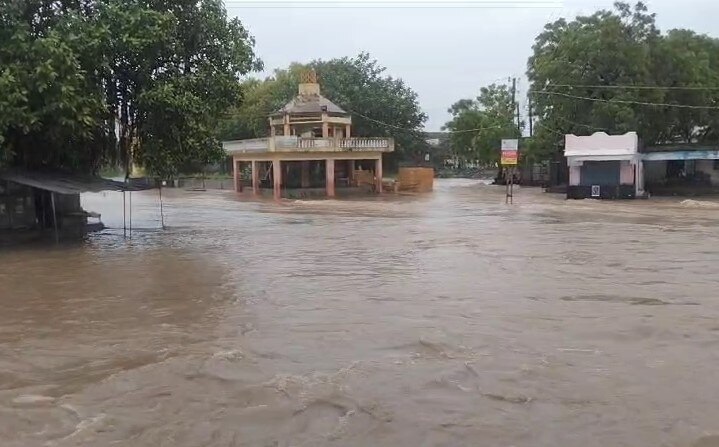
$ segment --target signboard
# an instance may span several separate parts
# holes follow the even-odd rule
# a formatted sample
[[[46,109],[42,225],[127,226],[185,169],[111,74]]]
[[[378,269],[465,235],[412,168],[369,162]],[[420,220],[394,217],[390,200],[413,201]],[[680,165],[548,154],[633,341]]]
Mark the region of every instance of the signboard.
[[[501,142],[501,165],[506,166],[516,166],[518,162],[518,139],[502,139]]]
[[[601,194],[600,185],[592,185],[591,188],[591,197],[596,198],[602,197],[601,196]]]

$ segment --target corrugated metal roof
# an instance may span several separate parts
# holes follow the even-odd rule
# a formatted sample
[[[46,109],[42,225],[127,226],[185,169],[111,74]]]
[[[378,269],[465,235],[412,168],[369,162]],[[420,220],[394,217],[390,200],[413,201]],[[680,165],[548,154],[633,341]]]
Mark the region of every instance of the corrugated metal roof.
[[[666,152],[687,151],[715,151],[719,150],[719,145],[706,144],[687,143],[683,144],[671,144],[647,146],[642,149],[641,152],[648,153]]]
[[[134,185],[90,175],[79,175],[56,172],[8,170],[9,171],[0,171],[0,179],[36,188],[61,194],[79,194],[89,192],[116,191],[136,191],[149,188],[144,188]]]
[[[281,115],[286,113],[293,114],[299,114],[314,113],[321,114],[323,111],[323,107],[326,107],[326,112],[330,114],[346,114],[348,113],[338,106],[322,95],[299,95],[290,101],[283,107],[273,114],[276,115]]]

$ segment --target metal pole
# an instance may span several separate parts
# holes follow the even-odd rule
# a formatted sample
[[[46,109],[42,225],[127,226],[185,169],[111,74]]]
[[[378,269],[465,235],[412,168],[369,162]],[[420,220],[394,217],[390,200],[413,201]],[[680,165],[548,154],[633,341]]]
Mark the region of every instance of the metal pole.
[[[505,185],[506,189],[505,204],[509,204],[510,188],[509,183],[510,179],[505,176]],[[508,172],[509,170],[510,169],[506,169],[505,172]]]
[[[55,200],[55,193],[51,191],[51,203],[53,214],[53,221],[55,236],[56,243],[59,243],[59,236],[58,231],[57,218]]]
[[[511,205],[513,202],[513,189],[514,179],[515,167],[512,167],[511,171],[510,184],[509,201]]]
[[[130,239],[132,236],[132,191],[129,191],[129,231]]]
[[[164,218],[163,206],[162,197],[162,186],[160,183],[159,190],[160,212],[161,216],[161,223],[162,229],[165,229]]]
[[[127,229],[126,224],[127,226],[126,217],[126,199],[125,192],[123,189],[122,193],[123,201],[123,237],[127,238]]]

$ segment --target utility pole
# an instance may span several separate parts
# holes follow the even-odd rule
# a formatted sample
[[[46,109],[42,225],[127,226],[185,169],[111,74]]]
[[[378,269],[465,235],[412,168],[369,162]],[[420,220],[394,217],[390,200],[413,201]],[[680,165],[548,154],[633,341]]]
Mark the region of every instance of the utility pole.
[[[533,135],[533,115],[532,100],[531,95],[528,95],[528,111],[529,131],[529,136],[532,137]]]
[[[514,109],[514,105],[516,101],[516,78],[513,77],[512,80],[512,106]]]
[[[513,77],[512,80],[512,104],[513,108],[516,107],[516,122],[517,128],[520,133],[520,137],[521,135],[521,128],[520,111],[518,102],[516,100],[516,85],[517,81],[515,77]]]

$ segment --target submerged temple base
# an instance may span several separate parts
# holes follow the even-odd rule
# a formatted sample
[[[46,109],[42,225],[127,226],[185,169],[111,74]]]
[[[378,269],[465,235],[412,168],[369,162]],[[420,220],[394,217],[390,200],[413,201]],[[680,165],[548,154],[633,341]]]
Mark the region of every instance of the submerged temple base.
[[[358,154],[357,158],[347,159],[347,153],[341,156],[330,156],[324,159],[302,159],[293,154],[291,158],[256,159],[248,157],[234,156],[233,159],[235,192],[244,192],[245,188],[251,188],[252,193],[258,196],[263,195],[263,191],[272,190],[272,194],[275,199],[286,197],[314,197],[323,196],[334,199],[341,190],[341,196],[365,193],[382,193],[382,154]]]

